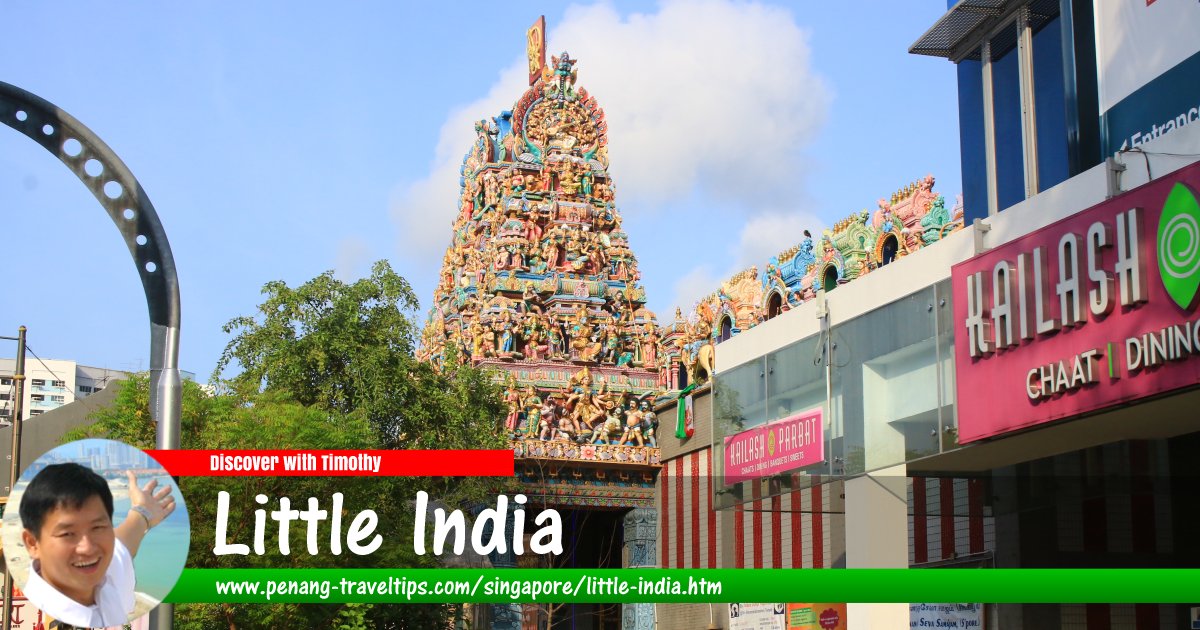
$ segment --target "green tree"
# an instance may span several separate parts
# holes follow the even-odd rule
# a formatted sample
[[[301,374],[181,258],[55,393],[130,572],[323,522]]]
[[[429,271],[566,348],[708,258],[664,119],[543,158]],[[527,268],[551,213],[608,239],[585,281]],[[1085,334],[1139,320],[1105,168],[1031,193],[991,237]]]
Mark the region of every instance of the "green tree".
[[[294,289],[281,282],[267,283],[257,317],[234,318],[225,328],[234,335],[213,378],[221,393],[209,396],[196,383],[184,383],[180,447],[187,449],[255,449],[502,448],[506,445],[496,427],[503,408],[498,385],[485,372],[451,363],[440,372],[413,357],[415,328],[409,315],[417,304],[407,283],[381,261],[370,277],[347,285],[326,273]],[[193,477],[179,479],[193,528],[188,566],[197,568],[330,567],[426,567],[436,565],[437,557],[415,555],[411,542],[414,514],[410,503],[419,489],[453,506],[490,501],[505,479],[375,477],[262,477]],[[228,542],[247,542],[253,537],[255,494],[268,495],[268,509],[285,495],[296,505],[316,496],[326,510],[334,492],[343,493],[346,519],[367,508],[377,512],[384,545],[368,556],[328,554],[328,539],[321,537],[318,555],[307,554],[304,528],[292,527],[289,556],[269,544],[265,556],[214,555],[217,495],[222,490],[230,493]],[[191,604],[178,607],[179,628],[444,628],[456,611],[454,606],[298,605]],[[142,374],[125,383],[112,405],[93,414],[94,423],[64,438],[108,437],[146,448],[154,447],[154,427],[149,414],[149,380]],[[217,378],[224,370],[241,370],[225,382]]]
[[[262,291],[267,297],[254,317],[245,316],[232,319],[223,330],[234,335],[222,354],[215,377],[236,364],[241,372],[225,382],[242,395],[260,391],[286,391],[298,402],[340,412],[362,411],[375,428],[384,448],[503,448],[503,438],[495,428],[496,420],[504,415],[499,388],[488,376],[470,367],[448,365],[442,373],[414,357],[417,328],[412,319],[418,304],[409,284],[384,261],[378,261],[369,277],[350,283],[337,280],[330,271],[294,288],[280,281],[268,283]]]

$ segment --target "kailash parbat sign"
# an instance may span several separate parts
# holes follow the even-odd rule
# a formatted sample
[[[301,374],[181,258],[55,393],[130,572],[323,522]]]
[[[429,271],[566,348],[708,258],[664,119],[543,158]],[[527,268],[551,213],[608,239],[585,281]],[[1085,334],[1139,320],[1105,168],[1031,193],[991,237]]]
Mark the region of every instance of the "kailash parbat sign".
[[[1190,166],[953,267],[956,365],[959,413],[959,440],[964,443],[1200,383],[1200,318],[1196,299],[1200,283],[1200,165]]]

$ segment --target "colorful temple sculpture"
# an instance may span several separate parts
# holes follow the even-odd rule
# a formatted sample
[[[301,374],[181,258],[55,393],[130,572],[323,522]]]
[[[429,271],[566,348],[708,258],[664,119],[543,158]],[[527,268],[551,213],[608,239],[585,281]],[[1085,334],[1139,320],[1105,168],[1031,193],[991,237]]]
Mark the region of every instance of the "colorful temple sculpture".
[[[752,267],[733,276],[716,291],[699,301],[688,317],[677,309],[674,322],[660,329],[661,347],[657,354],[660,364],[660,383],[663,390],[678,390],[690,383],[703,385],[715,369],[714,345],[811,299],[821,290],[830,291],[938,241],[964,226],[961,201],[948,211],[943,196],[934,191],[934,177],[929,175],[904,187],[886,199],[879,199],[876,212],[863,210],[840,221],[815,238],[806,230],[800,243],[771,258],[762,272]]]
[[[421,357],[436,364],[455,361],[491,369],[504,384],[508,413],[498,428],[509,437],[517,459],[516,473],[531,504],[558,508],[571,528],[572,549],[562,558],[533,558],[550,566],[613,567],[646,565],[654,559],[654,481],[660,464],[656,436],[658,425],[651,399],[658,386],[659,331],[655,316],[647,308],[637,264],[615,203],[616,188],[608,169],[606,120],[595,99],[577,84],[576,61],[564,52],[548,64],[530,48],[531,84],[511,110],[475,124],[476,140],[463,159],[457,214],[422,340]],[[554,615],[552,606],[497,605],[487,608],[485,624],[492,628],[543,627]],[[654,608],[639,604],[574,609],[570,613],[598,620],[601,627],[615,627],[632,614],[638,628],[649,627]],[[514,566],[532,559],[491,556],[493,566]]]
[[[650,396],[657,388],[659,333],[654,314],[647,310],[637,264],[615,203],[615,185],[608,172],[606,120],[595,99],[576,83],[576,61],[564,52],[552,62],[510,110],[476,124],[477,139],[463,160],[458,213],[422,341],[422,357],[433,362],[458,361],[496,370],[505,383],[509,412],[503,424],[521,461],[540,461],[522,470],[530,483],[538,484],[560,504],[620,507],[650,506],[657,456],[655,415],[650,410]],[[559,470],[567,462],[585,466]]]

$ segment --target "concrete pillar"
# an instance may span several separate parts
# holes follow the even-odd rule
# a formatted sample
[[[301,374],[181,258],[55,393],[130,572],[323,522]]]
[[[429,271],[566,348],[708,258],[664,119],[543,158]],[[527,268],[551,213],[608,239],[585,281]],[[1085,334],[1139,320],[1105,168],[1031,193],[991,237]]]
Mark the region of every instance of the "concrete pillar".
[[[656,567],[657,555],[656,546],[657,524],[657,511],[653,508],[635,508],[624,516],[624,567],[631,568]],[[655,626],[655,605],[646,603],[622,603],[622,630],[653,630]]]
[[[908,510],[906,468],[900,465],[857,478],[845,481],[845,543],[847,568],[908,568]],[[848,626],[849,630],[868,630],[880,628],[909,628],[909,605],[902,604],[849,604],[847,610]]]

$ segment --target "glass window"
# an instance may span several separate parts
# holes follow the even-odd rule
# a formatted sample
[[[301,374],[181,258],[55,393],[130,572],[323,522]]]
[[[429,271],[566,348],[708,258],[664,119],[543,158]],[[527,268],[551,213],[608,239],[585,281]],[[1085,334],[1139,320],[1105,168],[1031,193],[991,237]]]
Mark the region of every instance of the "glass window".
[[[963,60],[957,67],[962,180],[965,223],[969,226],[975,218],[986,218],[988,214],[987,183],[983,110],[982,67],[977,49],[972,58]]]
[[[763,360],[761,358],[720,373],[716,380],[714,407],[714,420],[716,424],[716,434],[719,440],[721,435],[729,435],[767,423]]]
[[[1056,16],[1053,20],[1044,23],[1033,33],[1033,47],[1034,91],[1036,119],[1039,190],[1046,190],[1067,179],[1069,175],[1067,132],[1067,122],[1062,51],[1062,30],[1061,19]]]
[[[51,384],[55,387],[65,387],[65,381],[59,380],[54,380]]]
[[[31,379],[31,384],[35,386],[44,386],[45,384],[45,380],[43,379]]]
[[[939,370],[935,331],[935,295],[932,287],[835,327],[833,332],[832,421],[844,431],[843,461],[845,475],[861,474],[939,452]]]
[[[733,484],[714,483],[714,504],[723,509],[752,499],[754,483],[761,483],[767,496],[833,480],[825,475],[854,476],[926,457],[957,447],[955,436],[953,320],[949,279],[851,320],[834,324],[828,336],[815,335],[718,374],[714,383],[714,461],[719,468],[724,460],[724,437],[817,407],[825,407],[825,463],[758,481]]]

